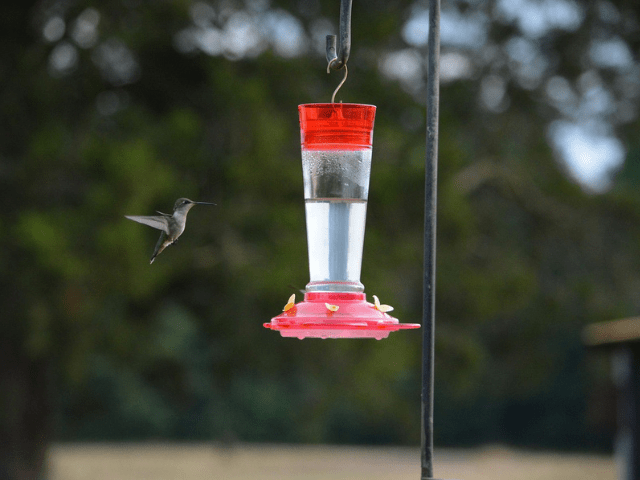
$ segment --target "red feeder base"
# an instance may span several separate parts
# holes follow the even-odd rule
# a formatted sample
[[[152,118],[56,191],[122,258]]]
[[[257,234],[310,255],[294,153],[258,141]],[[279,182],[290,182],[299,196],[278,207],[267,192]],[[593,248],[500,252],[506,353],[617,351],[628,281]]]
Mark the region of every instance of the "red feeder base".
[[[366,301],[365,293],[327,292],[306,292],[304,300],[275,317],[269,323],[265,323],[264,327],[281,332],[282,337],[309,338],[374,338],[378,340],[389,337],[389,333],[403,329],[412,329],[419,328],[420,324],[402,324],[395,318],[378,310],[375,305]]]

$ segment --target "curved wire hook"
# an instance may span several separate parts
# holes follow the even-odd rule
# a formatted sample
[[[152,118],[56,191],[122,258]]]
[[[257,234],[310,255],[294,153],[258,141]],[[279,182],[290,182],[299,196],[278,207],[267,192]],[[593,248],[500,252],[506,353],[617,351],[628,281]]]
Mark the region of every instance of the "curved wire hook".
[[[339,84],[334,91],[331,99],[331,103],[335,103],[335,98],[337,93],[342,86],[345,82],[347,78],[348,72],[347,66],[345,63],[344,68],[345,72],[344,76],[342,80]],[[326,73],[329,73],[329,67],[327,68],[328,72]]]
[[[352,0],[341,0],[339,35],[339,43],[335,35],[327,35],[326,40],[326,56],[328,63],[327,69],[339,70],[346,66],[349,57],[351,45],[351,20]]]

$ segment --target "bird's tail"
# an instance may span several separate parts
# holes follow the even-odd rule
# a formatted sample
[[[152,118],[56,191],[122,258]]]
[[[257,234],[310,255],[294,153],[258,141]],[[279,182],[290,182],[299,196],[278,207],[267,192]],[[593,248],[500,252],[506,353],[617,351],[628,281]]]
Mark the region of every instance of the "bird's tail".
[[[163,251],[165,247],[164,243],[166,238],[166,234],[162,233],[161,233],[160,237],[154,249],[154,251],[152,256],[150,260],[150,264],[152,264],[157,256]]]

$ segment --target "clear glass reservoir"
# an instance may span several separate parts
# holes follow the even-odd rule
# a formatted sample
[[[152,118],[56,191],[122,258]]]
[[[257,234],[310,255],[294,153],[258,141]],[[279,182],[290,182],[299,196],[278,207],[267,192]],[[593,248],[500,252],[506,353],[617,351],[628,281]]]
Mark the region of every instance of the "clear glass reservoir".
[[[375,114],[375,106],[367,105],[334,103],[330,104],[311,104],[299,106],[301,132],[302,158],[310,281],[305,289],[309,292],[364,292],[364,287],[360,280],[371,163],[373,127]]]

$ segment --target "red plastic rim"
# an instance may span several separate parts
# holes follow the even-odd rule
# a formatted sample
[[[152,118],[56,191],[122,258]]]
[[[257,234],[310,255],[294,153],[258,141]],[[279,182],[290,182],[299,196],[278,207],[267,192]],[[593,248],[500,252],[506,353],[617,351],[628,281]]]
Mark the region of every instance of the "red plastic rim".
[[[376,309],[375,305],[367,302],[365,293],[337,292],[306,292],[304,301],[298,303],[288,310],[273,318],[264,327],[280,332],[283,337],[306,338],[373,338],[380,339],[388,337],[389,333],[404,329],[412,329],[419,328],[420,324],[402,324],[395,318]],[[334,312],[330,307],[339,307]]]
[[[307,104],[299,105],[299,110],[302,148],[316,150],[344,149],[349,150],[353,149],[372,148],[372,143],[376,107],[372,105],[341,103],[331,103],[319,104]]]

